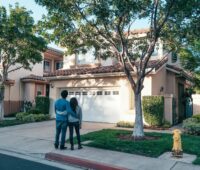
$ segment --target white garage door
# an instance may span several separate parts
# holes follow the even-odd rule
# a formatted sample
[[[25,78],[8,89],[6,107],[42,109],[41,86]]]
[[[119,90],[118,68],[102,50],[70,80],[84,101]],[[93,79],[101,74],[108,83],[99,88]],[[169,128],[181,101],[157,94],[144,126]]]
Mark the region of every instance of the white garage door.
[[[104,122],[115,123],[119,121],[120,119],[121,108],[120,107],[120,100],[119,89],[117,88],[92,89],[86,88],[82,89],[78,88],[67,88],[69,95],[68,100],[72,97],[76,97],[77,98],[79,103],[82,108],[83,112],[83,120],[85,121]],[[63,90],[65,89],[61,89],[59,90]]]

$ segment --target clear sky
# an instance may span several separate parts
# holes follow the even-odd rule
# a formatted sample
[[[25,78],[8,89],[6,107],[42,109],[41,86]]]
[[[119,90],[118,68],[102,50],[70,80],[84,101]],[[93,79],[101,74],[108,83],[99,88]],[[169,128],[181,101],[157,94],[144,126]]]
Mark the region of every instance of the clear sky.
[[[16,4],[14,3],[19,3],[19,5],[24,7],[28,10],[30,10],[34,13],[31,15],[35,18],[34,19],[36,22],[41,19],[43,14],[47,14],[47,12],[45,8],[36,4],[34,0],[0,0],[0,4],[4,6],[8,9],[9,8],[9,4],[13,6]]]
[[[19,3],[19,5],[24,7],[28,10],[32,11],[33,13],[32,15],[35,21],[36,22],[42,18],[42,15],[47,14],[47,12],[45,8],[45,7],[40,6],[37,4],[36,4],[34,0],[0,0],[0,5],[4,6],[8,9],[9,8],[9,4],[13,6],[16,4],[14,3]],[[135,23],[137,24],[134,24],[133,29],[138,29],[147,27],[148,21],[146,20],[139,20]],[[50,44],[51,47],[58,48],[54,45],[56,44],[51,43],[53,44]]]

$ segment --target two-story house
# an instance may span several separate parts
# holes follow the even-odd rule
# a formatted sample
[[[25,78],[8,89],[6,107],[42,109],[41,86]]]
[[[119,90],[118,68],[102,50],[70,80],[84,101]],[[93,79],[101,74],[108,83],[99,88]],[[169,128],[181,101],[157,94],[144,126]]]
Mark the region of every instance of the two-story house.
[[[6,86],[5,90],[4,107],[5,112],[5,116],[11,114],[18,112],[23,109],[23,102],[26,101],[31,101],[33,104],[35,99],[36,95],[40,95],[49,96],[49,83],[44,77],[43,79],[43,75],[53,72],[62,68],[63,66],[63,52],[59,50],[52,48],[48,47],[48,48],[43,54],[43,61],[39,63],[32,66],[32,70],[30,70],[20,69],[13,72],[9,73],[8,77],[9,79]],[[17,66],[12,66],[15,67]]]
[[[87,121],[104,122],[115,123],[121,120],[125,120],[134,121],[134,95],[129,83],[121,67],[116,59],[110,58],[103,60],[96,58],[91,51],[86,54],[73,55],[64,57],[64,65],[63,69],[43,75],[50,82],[50,93],[51,105],[50,112],[54,117],[54,101],[60,96],[60,92],[65,89],[69,91],[69,98],[76,96],[79,102],[83,110],[83,120]],[[172,123],[178,120],[184,119],[183,105],[181,100],[186,86],[186,82],[189,77],[186,72],[180,68],[179,60],[174,55],[168,54],[164,51],[162,41],[157,43],[154,55],[149,63],[148,68],[151,68],[155,63],[160,62],[159,66],[154,69],[144,80],[144,87],[142,91],[142,96],[151,95],[163,95],[165,98],[165,119]],[[146,30],[138,32],[138,34],[144,34]]]

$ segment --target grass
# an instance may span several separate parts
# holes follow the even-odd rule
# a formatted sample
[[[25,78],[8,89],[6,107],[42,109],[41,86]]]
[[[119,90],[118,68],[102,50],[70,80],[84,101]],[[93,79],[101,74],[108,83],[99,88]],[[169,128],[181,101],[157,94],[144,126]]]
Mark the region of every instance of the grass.
[[[117,137],[120,134],[130,134],[133,132],[125,130],[121,130],[103,129],[104,130],[89,133],[81,136],[81,141],[86,141],[91,140],[92,142],[88,144],[85,145],[89,146],[94,147],[111,150],[118,151],[135,154],[147,156],[152,157],[156,157],[160,156],[163,152],[171,151],[172,147],[172,135],[170,134],[156,133],[155,132],[149,133],[145,133],[146,136],[155,136],[160,138],[155,140],[137,141],[128,141],[122,140]],[[182,141],[183,149],[184,153],[187,153],[197,155],[197,159],[192,163],[196,164],[200,164],[200,137],[198,136],[182,135]]]
[[[11,126],[27,123],[19,120],[14,119],[12,120],[4,120],[0,121],[0,128],[3,127]]]

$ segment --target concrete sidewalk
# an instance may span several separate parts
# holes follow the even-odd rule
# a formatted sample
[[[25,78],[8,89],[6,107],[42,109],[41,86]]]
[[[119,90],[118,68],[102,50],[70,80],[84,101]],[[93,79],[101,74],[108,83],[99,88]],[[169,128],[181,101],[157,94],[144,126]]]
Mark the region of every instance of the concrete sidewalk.
[[[180,160],[172,160],[160,158],[153,158],[130,154],[93,148],[84,146],[84,148],[78,151],[76,146],[74,151],[68,150],[60,151],[62,150],[55,150],[53,147],[55,131],[55,121],[46,121],[48,122],[33,123],[3,128],[0,128],[0,150],[5,150],[10,151],[14,153],[18,153],[31,156],[43,160],[46,158],[55,161],[63,163],[71,164],[75,164],[83,167],[90,168],[86,165],[96,165],[96,169],[101,168],[104,170],[109,169],[109,170],[113,169],[122,169],[145,170],[200,170],[200,166],[195,166],[191,164],[185,163],[180,162]],[[94,123],[84,122],[81,132],[83,134],[105,128],[114,128],[113,124],[98,123]],[[78,164],[80,162],[83,164]]]

